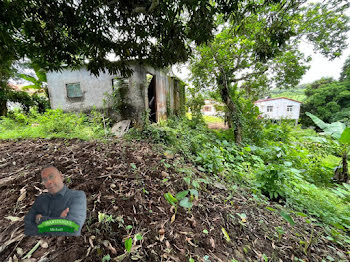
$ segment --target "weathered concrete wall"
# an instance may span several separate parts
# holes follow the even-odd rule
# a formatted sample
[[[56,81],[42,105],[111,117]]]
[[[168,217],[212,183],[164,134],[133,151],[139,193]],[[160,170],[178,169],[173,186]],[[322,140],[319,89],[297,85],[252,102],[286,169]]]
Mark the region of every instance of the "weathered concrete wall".
[[[282,99],[269,100],[267,101],[257,102],[254,104],[258,107],[264,118],[273,119],[299,119],[300,111],[300,103],[288,99],[280,98]],[[272,112],[267,112],[267,108],[268,106],[272,106]],[[292,111],[287,111],[287,106],[292,106]]]
[[[127,79],[128,84],[125,90],[120,90],[116,93],[120,96],[122,102],[118,106],[118,111],[121,111],[117,115],[117,120],[128,119],[133,119],[137,121],[141,121],[143,116],[149,105],[148,96],[148,87],[146,75],[151,74],[155,77],[156,99],[155,97],[156,109],[156,120],[165,119],[170,112],[179,111],[184,101],[184,90],[181,91],[175,80],[167,75],[166,73],[147,66],[134,65],[130,67],[134,70],[132,76]],[[74,71],[67,69],[60,72],[50,72],[47,74],[48,86],[52,108],[60,108],[66,111],[75,111],[90,110],[94,106],[98,109],[105,107],[103,101],[106,97],[106,93],[112,93],[112,82],[115,77],[106,73],[102,73],[97,77],[93,76],[84,68]],[[69,98],[67,95],[66,84],[70,83],[80,83],[80,87],[83,93],[83,98]]]
[[[138,66],[132,66],[133,74],[129,79],[129,81],[128,102],[131,106],[132,104],[131,114],[129,118],[134,119],[135,119],[139,122],[141,121],[145,111],[146,107],[146,102],[145,98],[147,98],[147,94],[146,77],[144,70],[141,66],[137,65]]]
[[[156,115],[157,121],[158,121],[162,119],[166,119],[167,115],[167,96],[169,92],[169,86],[170,84],[168,80],[168,76],[163,72],[156,70],[151,67],[145,67],[144,70],[144,79],[146,79],[146,75],[147,73],[151,74],[156,77],[156,101],[157,117]]]
[[[112,82],[113,76],[106,73],[101,73],[98,77],[92,76],[87,69],[83,68],[73,71],[67,69],[60,72],[51,72],[47,73],[48,88],[50,96],[50,101],[52,109],[60,108],[66,111],[79,111],[92,109],[94,105],[97,108],[103,108],[103,100],[105,97],[105,93],[112,93]],[[66,85],[71,83],[80,83],[80,87],[83,93],[83,98],[68,98],[67,93]]]

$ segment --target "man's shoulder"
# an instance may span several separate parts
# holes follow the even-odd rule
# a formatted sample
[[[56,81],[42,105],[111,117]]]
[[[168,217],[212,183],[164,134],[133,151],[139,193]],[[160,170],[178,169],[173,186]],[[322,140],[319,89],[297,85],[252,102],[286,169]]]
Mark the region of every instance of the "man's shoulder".
[[[41,200],[48,199],[50,197],[49,193],[43,193],[39,195],[36,197],[36,200],[40,201]]]
[[[67,193],[68,193],[70,197],[86,197],[85,192],[80,190],[76,190],[67,188]]]

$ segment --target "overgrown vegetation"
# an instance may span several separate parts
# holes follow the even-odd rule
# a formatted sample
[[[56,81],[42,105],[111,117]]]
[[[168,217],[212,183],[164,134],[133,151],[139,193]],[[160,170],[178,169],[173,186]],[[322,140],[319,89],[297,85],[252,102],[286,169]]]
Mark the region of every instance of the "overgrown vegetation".
[[[194,164],[201,170],[218,181],[222,179],[232,186],[236,184],[249,187],[256,194],[262,193],[261,198],[265,196],[272,201],[278,202],[299,212],[305,213],[316,218],[326,224],[333,226],[331,231],[338,236],[342,236],[342,241],[350,242],[343,234],[350,229],[350,208],[348,204],[350,193],[350,186],[346,184],[337,185],[332,182],[333,170],[341,160],[337,152],[339,152],[339,145],[329,137],[319,135],[311,129],[296,128],[286,122],[279,125],[262,122],[263,127],[259,132],[259,142],[238,146],[234,143],[234,139],[229,131],[217,131],[207,129],[205,125],[185,119],[181,120],[177,119],[163,122],[158,125],[147,125],[143,131],[134,129],[127,135],[132,139],[150,139],[154,142],[165,145],[172,154],[179,153]]]
[[[350,208],[348,204],[350,199],[350,186],[346,183],[338,184],[332,183],[333,169],[340,164],[342,159],[339,154],[341,147],[336,141],[327,136],[321,136],[313,130],[294,127],[286,121],[278,125],[260,120],[260,128],[251,133],[257,137],[246,141],[240,145],[235,144],[233,134],[228,130],[211,130],[207,128],[204,122],[193,121],[186,117],[182,119],[176,118],[156,124],[147,123],[142,129],[133,128],[127,135],[128,139],[145,140],[153,143],[157,143],[164,147],[167,158],[172,159],[178,154],[184,161],[192,163],[204,175],[200,178],[180,167],[176,172],[183,173],[186,188],[172,194],[164,191],[164,198],[175,208],[174,221],[178,206],[190,211],[201,189],[200,184],[210,181],[216,181],[230,190],[240,187],[248,188],[254,197],[266,203],[270,201],[275,202],[299,216],[306,216],[311,221],[310,228],[318,221],[322,222],[329,239],[341,245],[349,245],[350,241],[346,234],[350,229]],[[27,114],[17,111],[9,113],[7,117],[3,117],[0,122],[0,139],[35,138],[57,138],[103,139],[108,133],[103,117],[98,111],[92,111],[90,116],[82,114],[65,113],[61,110],[49,110],[42,114],[33,109]],[[312,243],[314,236],[309,236],[302,240],[305,254]],[[283,235],[283,227],[279,226],[276,231],[280,239]],[[281,216],[291,219],[288,214],[281,212]],[[241,221],[246,220],[245,214],[241,214]],[[131,168],[135,171],[136,165],[132,163]]]
[[[59,138],[102,139],[108,136],[108,121],[96,110],[89,115],[65,113],[61,110],[46,110],[24,93],[15,93],[8,87],[8,80],[15,75],[13,64],[24,56],[31,59],[36,68],[36,78],[22,73],[21,77],[32,82],[37,90],[46,90],[44,70],[57,70],[67,66],[74,69],[84,65],[94,75],[107,71],[112,74],[131,75],[130,63],[139,63],[161,68],[191,59],[193,87],[188,103],[193,119],[173,119],[152,125],[146,112],[144,124],[133,128],[126,138],[144,140],[161,145],[165,152],[157,152],[149,145],[133,143],[126,148],[119,143],[109,144],[107,151],[100,150],[101,144],[80,148],[81,140],[70,150],[85,163],[92,175],[90,182],[80,168],[80,186],[91,193],[87,230],[90,234],[88,248],[81,256],[95,255],[105,261],[113,259],[104,253],[108,248],[112,255],[118,255],[114,246],[120,238],[123,243],[123,254],[112,260],[141,259],[139,249],[144,243],[152,261],[173,259],[171,253],[174,242],[183,241],[175,251],[195,261],[186,245],[204,249],[204,254],[197,253],[196,260],[211,261],[207,252],[224,247],[228,242],[238,260],[245,261],[244,254],[262,260],[282,260],[276,256],[287,250],[294,261],[303,261],[294,256],[294,247],[286,246],[275,248],[288,233],[309,262],[314,260],[306,255],[323,232],[317,233],[322,226],[335,245],[324,241],[325,253],[339,253],[334,246],[343,246],[341,250],[349,250],[350,210],[350,184],[333,182],[334,168],[341,166],[342,178],[337,182],[346,182],[349,130],[337,139],[317,134],[314,130],[290,126],[286,121],[276,125],[262,120],[253,102],[266,95],[273,86],[289,89],[297,85],[309,66],[310,58],[299,51],[298,46],[305,40],[313,44],[314,49],[331,59],[339,57],[346,46],[345,33],[349,31],[349,18],[344,12],[350,5],[347,1],[331,0],[314,3],[303,0],[265,1],[137,1],[128,2],[120,1],[54,1],[46,4],[39,0],[2,2],[3,18],[0,39],[0,115],[7,115],[0,119],[0,139],[39,138]],[[350,59],[344,65],[340,80],[322,79],[306,86],[304,112],[309,111],[327,122],[339,121],[349,125],[350,91]],[[223,103],[230,129],[225,131],[209,130],[204,123],[214,119],[203,119],[200,111],[204,98],[203,93],[209,89],[218,102]],[[108,99],[112,110],[127,113],[126,118],[135,113],[128,100],[126,84],[122,77],[113,83],[118,87]],[[260,218],[261,210],[274,212],[288,223],[288,228],[279,219],[272,236],[264,221]],[[13,170],[12,179],[19,179],[28,164],[17,170],[16,162],[8,159],[5,152],[1,165]],[[246,187],[251,194],[240,201],[241,211],[237,212],[235,189]],[[31,179],[5,186],[10,192],[26,190]],[[7,101],[20,101],[24,106],[24,111],[7,112]],[[267,239],[271,241],[272,251],[266,249],[271,257],[252,248],[249,244],[265,246]],[[207,226],[199,230],[208,242],[205,246],[188,227]],[[295,224],[292,217],[304,217],[300,222],[310,230],[290,230]],[[17,248],[13,249],[13,236],[19,232],[6,227],[11,239],[4,244],[12,244],[9,259]],[[232,245],[233,234],[230,230],[240,232],[235,237],[242,246]],[[22,147],[27,141],[12,143],[20,146],[15,159],[22,155]],[[177,222],[182,231],[164,231]],[[115,54],[118,59],[110,62],[108,54]],[[313,123],[303,114],[304,125]],[[250,232],[260,231],[258,237],[251,238]],[[72,165],[77,166],[75,160],[65,166],[70,171]],[[144,223],[154,228],[143,231]],[[173,206],[167,211],[161,203]],[[170,116],[170,105],[167,99],[166,106]],[[41,158],[34,168],[41,168]],[[253,205],[256,212],[249,218]],[[204,205],[198,200],[211,200]],[[243,231],[251,219],[249,230]],[[9,203],[20,202],[21,197]],[[326,255],[329,261],[336,260]],[[52,160],[56,155],[46,157]],[[11,210],[15,216],[18,210]]]
[[[59,109],[54,110],[50,109],[41,115],[36,108],[32,108],[28,113],[22,112],[19,110],[12,111],[8,113],[7,117],[2,117],[0,120],[0,139],[38,138],[78,138],[86,140],[93,139],[101,139],[108,135],[108,126],[105,119],[100,112],[93,110],[90,115],[71,113],[65,113]]]
[[[302,110],[301,119],[302,124],[306,126],[310,126],[314,124],[305,114],[305,112],[310,112],[323,120],[327,122],[332,122],[341,121],[350,125],[350,80],[336,81],[330,78],[323,78],[308,85],[308,86],[305,92],[307,98],[302,106]]]

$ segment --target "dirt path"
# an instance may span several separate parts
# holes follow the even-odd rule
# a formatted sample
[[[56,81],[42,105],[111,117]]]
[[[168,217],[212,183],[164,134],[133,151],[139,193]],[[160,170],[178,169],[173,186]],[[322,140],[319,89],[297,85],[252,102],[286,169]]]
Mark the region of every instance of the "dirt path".
[[[168,158],[146,142],[112,142],[108,144],[75,140],[40,140],[2,141],[0,145],[0,261],[16,261],[15,257],[20,258],[21,249],[25,255],[41,239],[48,244],[48,248],[41,247],[32,254],[31,261],[101,261],[104,256],[109,255],[113,261],[121,261],[120,256],[125,254],[123,240],[141,233],[143,240],[134,240],[132,253],[122,261],[136,260],[141,261],[189,261],[190,256],[196,261],[230,261],[234,258],[238,261],[262,261],[266,255],[270,261],[290,261],[296,257],[305,261],[321,261],[329,256],[338,261],[347,261],[346,248],[336,245],[322,236],[304,254],[301,242],[310,236],[310,226],[299,217],[295,217],[296,227],[290,227],[277,212],[266,209],[267,204],[253,199],[247,192],[238,189],[232,194],[221,184],[205,180],[203,174],[189,166],[185,166],[178,156]],[[30,208],[34,200],[44,189],[40,182],[40,169],[49,164],[55,164],[65,175],[68,187],[85,191],[88,203],[87,219],[80,237],[31,237],[23,236],[23,218]],[[164,198],[164,193],[171,192],[174,197],[179,192],[193,187],[194,183],[189,186],[184,179],[183,168],[192,173],[192,180],[200,184],[198,200],[194,200],[193,209],[187,210],[179,206],[175,216],[175,210]],[[98,222],[98,212],[113,216],[114,222],[108,223]],[[279,238],[274,227],[281,226],[285,233]],[[20,221],[11,221],[8,216],[18,217]],[[320,230],[316,226],[316,233]]]
[[[224,130],[228,129],[228,125],[224,123],[220,122],[216,122],[218,123],[208,123],[208,128],[213,129],[224,129]]]

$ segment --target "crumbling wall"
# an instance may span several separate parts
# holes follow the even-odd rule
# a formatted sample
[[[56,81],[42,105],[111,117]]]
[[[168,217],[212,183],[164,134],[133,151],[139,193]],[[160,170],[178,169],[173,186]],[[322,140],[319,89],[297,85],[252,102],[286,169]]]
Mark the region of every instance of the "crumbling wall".
[[[128,119],[133,120],[134,123],[142,123],[144,117],[149,105],[148,96],[148,87],[146,75],[151,73],[155,78],[155,89],[156,95],[155,99],[156,107],[156,121],[166,118],[174,113],[179,114],[181,103],[184,105],[184,99],[180,90],[179,82],[173,78],[169,77],[165,71],[157,70],[151,67],[138,65],[132,65],[133,74],[128,78],[123,78],[119,76],[113,76],[106,73],[101,73],[98,77],[91,75],[85,67],[75,71],[68,69],[58,72],[50,72],[47,74],[48,86],[52,108],[60,108],[66,111],[81,111],[90,110],[94,107],[98,109],[110,108],[113,112],[113,118],[118,121]],[[68,83],[79,83],[83,96],[78,98],[68,98],[66,87]]]
[[[91,110],[94,106],[97,108],[103,108],[103,101],[106,93],[112,93],[112,82],[113,76],[106,73],[102,73],[97,77],[93,75],[85,68],[81,68],[80,70],[74,70],[66,69],[56,73],[55,71],[47,73],[48,90],[50,95],[50,103],[52,108],[55,109],[60,108],[66,111],[78,111]],[[80,83],[80,87],[83,94],[82,98],[68,98],[67,93],[66,84],[70,84],[73,83]]]
[[[123,113],[130,116],[129,117],[124,119],[131,119],[138,123],[142,123],[145,112],[146,106],[146,102],[145,97],[147,97],[147,88],[145,84],[146,80],[146,76],[144,70],[141,65],[132,66],[133,74],[129,79],[129,88],[127,96],[128,102],[131,107],[129,107],[128,112]]]

